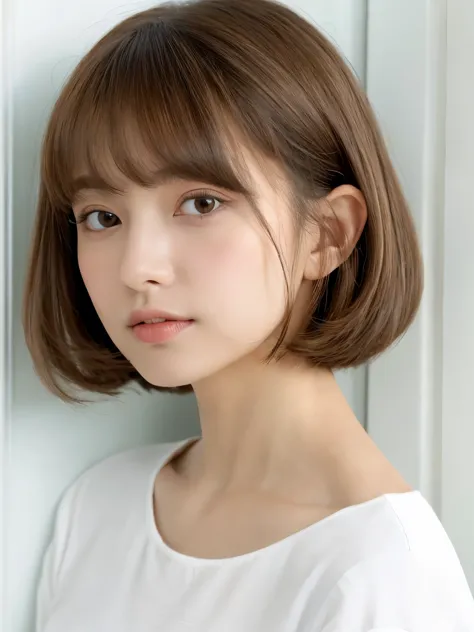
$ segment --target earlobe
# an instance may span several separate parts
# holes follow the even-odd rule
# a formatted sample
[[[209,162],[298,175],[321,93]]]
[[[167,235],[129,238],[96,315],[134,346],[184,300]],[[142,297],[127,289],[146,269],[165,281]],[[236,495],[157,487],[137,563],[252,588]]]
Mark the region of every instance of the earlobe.
[[[331,191],[324,199],[319,201],[316,213],[317,219],[312,236],[313,237],[304,272],[305,279],[316,280],[327,276],[347,259],[356,247],[367,221],[367,207],[365,199],[361,191],[352,185],[343,185]]]

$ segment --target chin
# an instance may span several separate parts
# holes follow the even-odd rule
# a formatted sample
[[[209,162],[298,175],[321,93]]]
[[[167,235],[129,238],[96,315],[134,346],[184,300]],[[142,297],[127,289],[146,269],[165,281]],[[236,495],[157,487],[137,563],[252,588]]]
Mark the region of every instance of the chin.
[[[170,353],[166,356],[160,354],[159,359],[155,356],[145,358],[141,357],[139,362],[130,357],[130,362],[143,379],[152,385],[159,388],[179,388],[197,384],[216,375],[242,358],[246,354],[222,354],[217,358],[209,352],[206,358],[203,353],[195,354],[187,353],[183,355]]]
[[[193,387],[189,381],[177,380],[155,380],[157,379],[152,380],[145,378],[151,385],[158,388],[167,389],[190,389]]]
[[[191,383],[191,380],[181,377],[169,375],[164,375],[160,374],[158,377],[156,374],[139,371],[142,378],[151,385],[160,388],[167,388],[171,389],[185,387],[189,387]]]
[[[208,376],[209,375],[202,372],[192,372],[188,370],[164,371],[149,370],[140,370],[140,368],[135,365],[136,370],[138,371],[142,378],[152,385],[159,388],[173,389],[177,389],[185,387],[190,388],[192,384]]]

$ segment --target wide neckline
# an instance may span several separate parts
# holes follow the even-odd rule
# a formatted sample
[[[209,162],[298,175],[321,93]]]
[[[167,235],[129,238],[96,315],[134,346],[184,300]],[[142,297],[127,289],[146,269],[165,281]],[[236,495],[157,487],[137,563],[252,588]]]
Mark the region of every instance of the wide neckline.
[[[153,470],[147,489],[146,506],[146,517],[147,529],[153,542],[169,557],[185,565],[200,566],[218,566],[239,564],[259,557],[290,545],[295,541],[314,531],[324,530],[327,525],[339,521],[349,514],[369,508],[387,502],[389,498],[420,496],[421,492],[415,489],[407,492],[387,493],[361,503],[345,507],[281,539],[266,546],[237,556],[220,558],[201,558],[181,553],[167,544],[162,537],[156,524],[154,513],[154,488],[156,479],[161,470],[175,457],[191,444],[198,441],[202,438],[198,436],[186,439],[177,443],[174,449],[165,456]]]

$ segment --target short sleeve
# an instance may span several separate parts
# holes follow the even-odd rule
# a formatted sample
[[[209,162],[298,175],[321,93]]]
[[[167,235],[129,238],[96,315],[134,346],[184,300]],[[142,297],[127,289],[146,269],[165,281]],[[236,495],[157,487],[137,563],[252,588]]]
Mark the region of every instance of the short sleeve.
[[[63,494],[59,502],[54,519],[53,535],[46,549],[42,559],[39,581],[36,592],[36,603],[35,632],[43,632],[54,606],[54,601],[57,594],[59,582],[73,553],[74,545],[74,526],[78,510],[78,504],[85,478],[82,474]]]
[[[435,550],[431,559],[419,558],[413,551],[408,550],[404,552],[384,554],[359,563],[344,574],[328,596],[314,632],[474,632],[474,601],[461,568],[455,559],[438,559]]]

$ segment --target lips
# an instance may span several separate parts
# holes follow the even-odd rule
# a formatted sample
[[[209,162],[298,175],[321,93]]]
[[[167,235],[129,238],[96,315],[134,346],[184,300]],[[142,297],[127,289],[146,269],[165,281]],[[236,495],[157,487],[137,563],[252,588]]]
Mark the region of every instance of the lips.
[[[136,324],[132,329],[133,333],[141,342],[153,345],[161,345],[166,343],[170,343],[184,331],[194,325],[194,320],[166,320],[149,324],[148,323]]]
[[[137,310],[132,313],[129,319],[128,324],[129,327],[133,327],[139,324],[142,324],[146,321],[153,321],[157,319],[168,321],[188,321],[193,320],[177,314],[170,313],[159,310]]]

